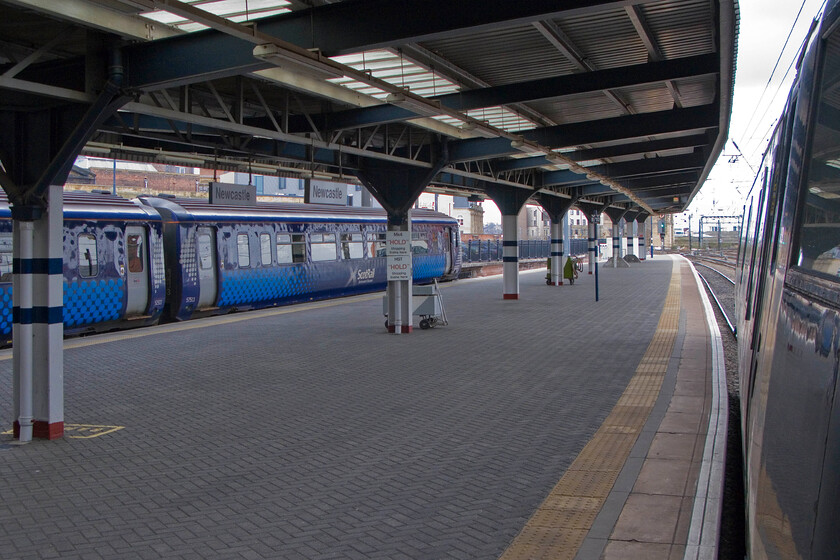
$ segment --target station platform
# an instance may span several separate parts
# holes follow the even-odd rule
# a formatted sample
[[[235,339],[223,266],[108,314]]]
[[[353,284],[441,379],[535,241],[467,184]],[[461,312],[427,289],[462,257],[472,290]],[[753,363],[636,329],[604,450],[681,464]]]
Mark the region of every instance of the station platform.
[[[726,425],[725,383],[714,323],[688,262],[680,257],[659,256],[625,269],[599,269],[599,302],[595,301],[594,277],[583,272],[574,285],[546,286],[543,270],[520,273],[520,300],[503,300],[501,276],[441,285],[449,325],[398,336],[385,332],[380,293],[65,341],[65,438],[15,445],[11,435],[11,352],[0,352],[0,469],[0,558],[7,559],[209,559],[633,559],[711,558],[716,539]]]

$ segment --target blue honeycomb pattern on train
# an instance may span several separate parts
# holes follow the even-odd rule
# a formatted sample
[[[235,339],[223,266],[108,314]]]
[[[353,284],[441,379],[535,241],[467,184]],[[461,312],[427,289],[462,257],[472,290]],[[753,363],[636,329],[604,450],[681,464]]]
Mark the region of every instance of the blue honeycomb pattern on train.
[[[435,277],[440,277],[445,271],[446,260],[445,255],[425,255],[421,257],[415,257],[412,262],[413,268],[413,272],[412,276],[413,280],[428,279]]]
[[[64,307],[63,319],[65,327],[70,327],[119,319],[123,308],[123,279],[116,279],[83,281],[70,283],[64,282],[64,295],[63,299]]]
[[[13,307],[12,286],[10,283],[7,287],[0,288],[0,334],[7,335],[12,332],[12,311]]]
[[[218,306],[223,307],[245,303],[252,303],[292,297],[315,290],[312,275],[300,267],[271,267],[246,269],[226,271],[223,278]]]

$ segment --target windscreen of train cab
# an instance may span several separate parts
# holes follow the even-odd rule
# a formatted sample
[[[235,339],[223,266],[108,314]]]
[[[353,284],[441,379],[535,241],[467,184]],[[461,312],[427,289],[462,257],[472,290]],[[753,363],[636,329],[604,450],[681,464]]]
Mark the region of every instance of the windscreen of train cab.
[[[812,127],[814,131],[808,167],[807,185],[798,234],[798,251],[796,264],[803,268],[840,279],[840,124],[840,44],[840,32],[836,28],[827,39],[824,50],[824,63],[817,98],[816,118]]]

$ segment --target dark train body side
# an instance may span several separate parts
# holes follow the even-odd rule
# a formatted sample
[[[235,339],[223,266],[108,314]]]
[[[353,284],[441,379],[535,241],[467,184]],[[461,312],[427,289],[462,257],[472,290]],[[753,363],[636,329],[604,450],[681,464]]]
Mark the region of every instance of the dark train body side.
[[[837,380],[840,369],[840,86],[840,36],[837,0],[829,1],[819,32],[811,43],[746,204],[738,264],[737,306],[741,405],[744,446],[748,555],[755,559],[816,559],[840,557],[840,387]]]
[[[259,206],[255,208],[220,207],[202,202],[143,197],[141,202],[155,208],[164,217],[164,229],[168,293],[165,316],[173,320],[186,320],[196,316],[267,307],[381,290],[386,286],[384,243],[386,216],[383,210],[292,204]],[[431,282],[434,278],[457,277],[460,266],[457,221],[444,215],[415,209],[412,213],[413,278],[416,283]]]
[[[152,197],[131,201],[107,194],[65,193],[63,236],[63,316],[65,335],[78,335],[137,327],[158,323],[382,290],[386,285],[384,246],[386,216],[383,210],[343,208],[293,204],[237,208],[212,206],[207,203]],[[420,284],[438,278],[456,278],[460,269],[460,251],[457,221],[442,214],[415,209],[412,213],[413,279]],[[9,346],[12,339],[12,220],[7,200],[0,198],[0,345]]]
[[[107,195],[65,193],[63,235],[63,316],[65,335],[76,335],[153,324],[159,320],[163,310],[165,293],[162,232],[162,224],[158,214],[127,200]],[[0,343],[10,346],[12,338],[12,221],[8,203],[3,196],[0,200],[0,316]]]

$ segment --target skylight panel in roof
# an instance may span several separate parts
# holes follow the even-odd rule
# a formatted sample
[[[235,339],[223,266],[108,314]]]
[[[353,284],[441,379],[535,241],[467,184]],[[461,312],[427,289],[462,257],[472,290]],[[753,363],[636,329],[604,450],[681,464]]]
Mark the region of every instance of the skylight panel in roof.
[[[374,50],[360,53],[330,57],[335,61],[361,71],[370,73],[374,77],[396,86],[408,89],[413,93],[425,97],[457,92],[461,88],[456,84],[423,67],[403,58],[397,53],[386,50]],[[339,84],[359,92],[367,93],[363,90],[372,86],[346,78],[328,80],[334,83]],[[376,93],[373,97],[384,98],[387,93],[382,91],[382,95]]]
[[[238,23],[290,12],[288,0],[182,0],[185,4],[190,4],[202,10]],[[205,25],[164,10],[157,10],[151,12],[141,13],[144,17],[170,25],[189,32],[208,28]]]
[[[486,123],[497,128],[510,132],[514,132],[531,129],[536,127],[535,123],[507,109],[499,106],[485,108],[467,111],[466,115]],[[450,117],[439,117],[438,120],[456,126],[463,123]]]

